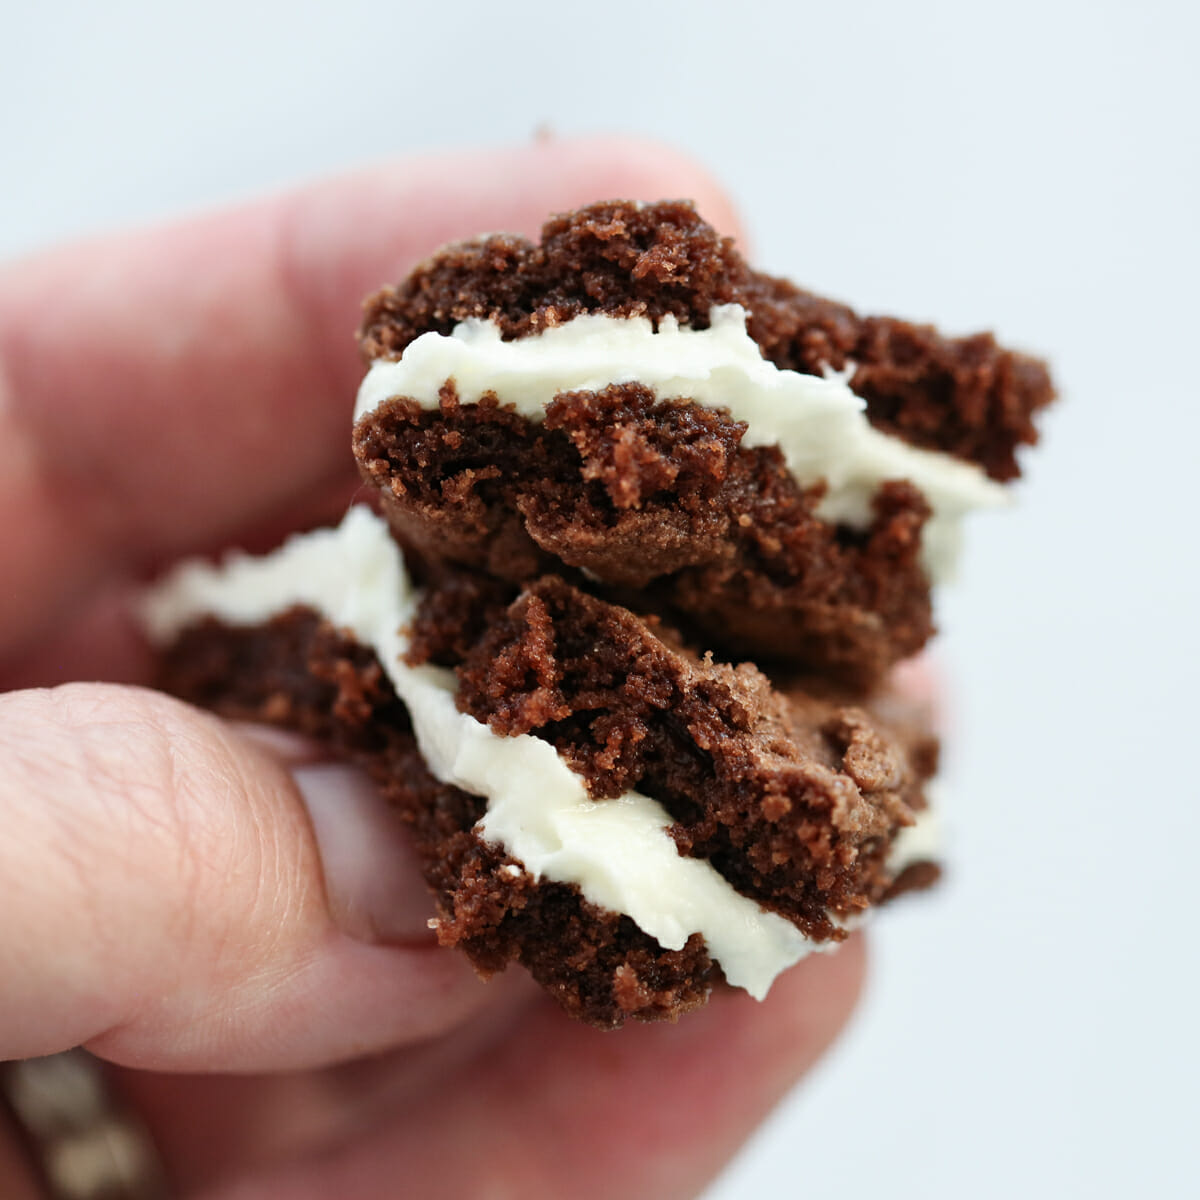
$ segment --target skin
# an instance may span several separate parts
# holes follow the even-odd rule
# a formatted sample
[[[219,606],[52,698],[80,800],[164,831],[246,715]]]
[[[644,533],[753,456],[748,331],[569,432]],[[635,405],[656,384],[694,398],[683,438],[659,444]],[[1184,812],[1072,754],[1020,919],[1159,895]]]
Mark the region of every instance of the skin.
[[[6,916],[0,927],[0,1059],[48,1054],[81,1044],[107,1063],[113,1084],[146,1118],[180,1194],[215,1200],[367,1199],[389,1194],[506,1197],[605,1196],[694,1196],[821,1053],[848,1017],[864,966],[858,939],[787,972],[762,1004],[728,991],[679,1024],[603,1034],[570,1022],[517,970],[482,983],[459,956],[437,949],[424,925],[432,907],[391,821],[348,769],[327,765],[298,741],[231,726],[144,688],[149,658],[126,613],[131,590],[170,561],[235,543],[265,549],[290,529],[337,518],[358,487],[348,450],[348,411],[361,369],[352,338],[361,298],[448,240],[500,228],[533,233],[547,213],[605,197],[690,196],[719,229],[738,231],[729,203],[700,167],[664,147],[606,138],[397,162],[172,226],[103,238],[0,268],[0,689],[0,872]],[[0,1123],[0,1194],[37,1196],[10,1130]],[[355,812],[352,838],[326,817],[341,797]]]

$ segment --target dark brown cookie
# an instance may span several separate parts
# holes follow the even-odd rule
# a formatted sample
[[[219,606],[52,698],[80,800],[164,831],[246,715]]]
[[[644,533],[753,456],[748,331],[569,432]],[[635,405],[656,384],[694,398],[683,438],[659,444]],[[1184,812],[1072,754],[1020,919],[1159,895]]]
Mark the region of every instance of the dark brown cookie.
[[[725,656],[748,656],[829,673],[865,690],[878,682],[893,663],[919,650],[933,632],[928,555],[922,553],[932,511],[927,495],[901,472],[880,477],[864,520],[851,525],[826,514],[823,478],[796,481],[779,447],[746,437],[747,426],[724,409],[657,393],[636,381],[558,394],[536,421],[516,413],[501,394],[462,404],[453,379],[438,380],[440,400],[398,394],[369,408],[355,425],[354,446],[361,473],[379,492],[390,523],[410,552],[425,560],[445,558],[522,584],[545,572],[571,573],[653,606]],[[780,368],[810,376],[854,366],[848,385],[863,397],[872,427],[905,444],[973,464],[998,480],[1016,475],[1015,446],[1037,438],[1031,418],[1054,394],[1042,364],[998,348],[988,335],[948,340],[926,326],[869,318],[756,272],[686,204],[612,204],[593,206],[547,222],[540,244],[502,235],[447,248],[368,304],[361,341],[368,360],[396,360],[422,333],[449,334],[462,320],[486,318],[509,340],[531,337],[585,315],[671,319],[694,329],[707,329],[714,304],[742,304],[760,354]]]
[[[754,667],[724,665],[684,650],[673,634],[551,577],[514,596],[466,573],[446,572],[426,591],[413,632],[409,660],[455,667],[459,707],[503,738],[528,734],[551,743],[600,805],[635,790],[667,808],[678,853],[707,860],[737,892],[785,918],[815,942],[840,941],[847,922],[896,891],[929,882],[936,871],[929,862],[898,864],[890,851],[926,805],[922,787],[936,764],[936,744],[925,729],[887,722],[834,694],[776,690]],[[322,739],[338,752],[364,764],[413,828],[427,877],[438,898],[440,940],[463,948],[484,974],[517,959],[575,1016],[606,1028],[636,1019],[672,1018],[704,1001],[722,974],[699,933],[678,950],[665,949],[626,916],[588,902],[575,885],[535,879],[502,846],[484,841],[475,828],[488,802],[433,778],[420,756],[407,712],[373,652],[308,609],[298,606],[257,627],[235,627],[210,618],[185,630],[164,657],[163,684],[174,693],[230,716],[270,721]]]

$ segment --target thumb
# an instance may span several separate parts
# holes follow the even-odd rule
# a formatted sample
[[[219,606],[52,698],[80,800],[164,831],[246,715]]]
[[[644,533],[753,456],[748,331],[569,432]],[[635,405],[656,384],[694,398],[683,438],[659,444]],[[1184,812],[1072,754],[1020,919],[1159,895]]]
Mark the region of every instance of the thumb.
[[[0,1058],[38,1056],[79,1044],[128,1066],[201,1070],[255,1070],[309,1066],[442,1032],[478,1008],[487,992],[460,958],[437,949],[423,925],[433,909],[393,816],[359,774],[344,767],[294,761],[290,772],[267,738],[251,738],[168,697],[139,689],[77,684],[0,696],[0,872],[7,910],[0,931]]]

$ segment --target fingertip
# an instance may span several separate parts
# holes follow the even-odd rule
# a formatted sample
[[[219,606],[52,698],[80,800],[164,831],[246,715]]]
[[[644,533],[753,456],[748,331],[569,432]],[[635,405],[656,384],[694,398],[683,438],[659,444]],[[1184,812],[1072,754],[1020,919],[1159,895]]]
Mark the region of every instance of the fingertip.
[[[948,686],[946,674],[935,653],[925,650],[897,664],[893,668],[887,682],[892,692],[914,712],[921,715],[933,729],[944,734],[952,723],[952,716],[947,697]]]

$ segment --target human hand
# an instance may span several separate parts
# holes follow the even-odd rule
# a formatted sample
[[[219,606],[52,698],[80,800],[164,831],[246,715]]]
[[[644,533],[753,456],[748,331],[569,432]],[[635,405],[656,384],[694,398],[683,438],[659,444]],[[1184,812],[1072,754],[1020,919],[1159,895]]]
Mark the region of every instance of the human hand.
[[[605,139],[406,162],[327,182],[227,213],[57,251],[0,270],[0,681],[0,872],[6,911],[0,934],[0,1059],[45,1055],[81,1044],[106,1063],[113,1088],[143,1115],[180,1194],[225,1200],[449,1196],[689,1196],[698,1191],[837,1032],[855,999],[863,963],[856,938],[834,956],[814,956],[781,978],[763,1005],[730,991],[677,1026],[631,1027],[610,1035],[570,1022],[517,970],[482,984],[460,956],[437,948],[425,925],[433,907],[393,819],[358,775],[285,736],[234,727],[142,688],[150,663],[125,607],[136,583],[177,557],[237,544],[266,549],[290,529],[337,518],[358,486],[348,448],[350,410],[360,368],[351,336],[361,298],[446,240],[496,228],[533,232],[546,214],[603,197],[688,195],[720,229],[736,229],[727,201],[694,165],[663,149]],[[0,1128],[0,1195],[37,1196],[8,1130]]]

